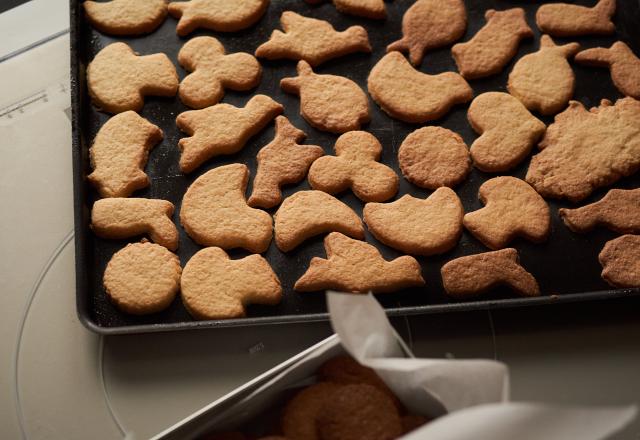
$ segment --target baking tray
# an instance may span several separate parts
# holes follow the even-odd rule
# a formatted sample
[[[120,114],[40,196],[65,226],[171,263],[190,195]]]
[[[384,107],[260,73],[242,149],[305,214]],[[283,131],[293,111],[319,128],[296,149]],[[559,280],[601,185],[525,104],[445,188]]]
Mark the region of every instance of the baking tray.
[[[108,261],[127,241],[98,239],[89,230],[90,208],[98,196],[84,178],[90,172],[88,150],[96,133],[109,117],[91,105],[85,82],[85,68],[97,52],[112,41],[124,41],[141,54],[165,52],[174,63],[181,80],[186,73],[177,62],[177,53],[187,39],[175,35],[176,20],[170,16],[154,33],[140,37],[111,37],[93,30],[83,16],[80,1],[71,0],[71,71],[76,258],[78,315],[85,326],[101,335],[322,320],[327,318],[324,293],[296,293],[292,285],[306,270],[311,257],[325,255],[321,236],[309,240],[288,254],[281,253],[272,242],[265,255],[282,282],[284,294],[281,304],[274,306],[249,305],[246,318],[197,322],[191,318],[178,297],[166,311],[146,316],[132,316],[118,311],[108,300],[102,286],[102,275]],[[600,277],[601,268],[596,257],[604,244],[618,234],[602,229],[583,235],[571,233],[556,214],[559,207],[572,206],[569,202],[549,200],[552,216],[552,232],[547,243],[535,244],[519,239],[511,244],[518,249],[522,265],[538,279],[543,296],[534,298],[516,298],[506,289],[498,289],[473,301],[455,301],[445,295],[441,282],[440,267],[446,262],[461,256],[488,250],[465,230],[457,247],[442,255],[420,259],[427,286],[377,296],[389,315],[415,314],[522,306],[612,298],[640,294],[640,289],[612,289]],[[355,81],[365,90],[368,73],[385,52],[387,44],[401,38],[401,17],[414,0],[387,1],[388,19],[384,21],[361,19],[339,13],[330,2],[312,6],[301,0],[272,0],[267,12],[256,25],[247,30],[229,34],[198,31],[189,36],[213,35],[223,43],[228,53],[242,51],[253,53],[257,46],[268,39],[273,29],[280,28],[279,17],[285,9],[327,20],[340,31],[354,24],[367,28],[373,49],[373,54],[358,53],[329,61],[316,68],[316,72],[343,75]],[[140,114],[163,129],[165,139],[150,152],[146,171],[151,180],[150,187],[136,192],[133,196],[167,199],[176,205],[175,219],[180,233],[179,257],[183,266],[200,247],[187,236],[178,221],[181,199],[188,186],[200,175],[215,167],[236,162],[246,163],[255,176],[257,151],[274,138],[273,124],[251,139],[238,154],[213,158],[188,176],[181,174],[178,167],[179,151],[177,143],[182,136],[175,123],[176,115],[189,109],[176,98],[149,97]],[[255,93],[267,94],[285,106],[284,116],[308,134],[306,143],[320,145],[331,155],[337,136],[314,129],[299,116],[299,98],[282,92],[278,84],[281,78],[295,76],[295,61],[261,61],[264,75],[258,88],[249,92],[226,91],[223,101],[240,107]],[[533,19],[540,2],[466,0],[469,25],[463,40],[467,40],[485,24],[484,11],[489,8],[506,9],[517,6],[525,9],[528,22],[536,37],[522,42],[517,55],[501,74],[470,82],[475,95],[492,90],[505,91],[507,77],[516,59],[538,49],[540,35]],[[571,39],[555,39],[559,43],[579,41],[583,47],[609,46],[617,39],[627,42],[636,54],[640,54],[640,5],[637,0],[619,0],[615,19],[617,34],[606,37],[589,36]],[[374,102],[370,101],[372,121],[363,128],[374,134],[383,145],[382,161],[398,172],[397,151],[406,135],[420,126],[404,123],[388,117]],[[589,107],[597,105],[603,97],[614,100],[622,96],[612,84],[608,70],[572,65],[576,76],[575,98]],[[479,185],[496,175],[473,169],[467,180],[456,188],[467,213],[482,208],[477,196]],[[469,146],[477,136],[466,120],[468,104],[456,107],[442,119],[430,124],[443,126],[460,134]],[[429,73],[457,70],[448,47],[427,54],[419,70]],[[401,177],[398,197],[406,193],[425,198],[431,192],[412,185]],[[363,203],[347,191],[337,197],[361,215]],[[367,231],[365,240],[376,245],[387,259],[398,257],[400,253],[379,243]],[[639,173],[618,182],[614,188],[640,188]],[[304,182],[284,188],[284,196],[310,187]],[[523,179],[529,164],[527,160],[509,174]],[[594,193],[584,204],[599,199],[607,192],[607,187]],[[247,252],[233,249],[231,258],[243,257]],[[592,7],[595,1],[575,1]],[[548,125],[553,118],[542,117]]]

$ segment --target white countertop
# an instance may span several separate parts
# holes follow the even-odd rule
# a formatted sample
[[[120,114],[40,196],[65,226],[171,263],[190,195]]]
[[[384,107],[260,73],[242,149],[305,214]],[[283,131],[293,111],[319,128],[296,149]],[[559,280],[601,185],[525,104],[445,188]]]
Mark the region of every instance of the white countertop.
[[[35,0],[0,16],[0,89],[0,240],[4,251],[0,257],[0,438],[85,439],[147,438],[241,384],[332,333],[327,323],[209,330],[102,338],[86,330],[78,321],[75,310],[72,183],[68,82],[68,3],[63,0]],[[520,310],[403,318],[394,321],[418,356],[497,357],[511,368],[513,399],[580,404],[627,404],[640,402],[640,318],[630,307],[640,305],[639,301],[623,303],[611,303],[539,308],[533,311]],[[616,438],[640,438],[640,420]]]

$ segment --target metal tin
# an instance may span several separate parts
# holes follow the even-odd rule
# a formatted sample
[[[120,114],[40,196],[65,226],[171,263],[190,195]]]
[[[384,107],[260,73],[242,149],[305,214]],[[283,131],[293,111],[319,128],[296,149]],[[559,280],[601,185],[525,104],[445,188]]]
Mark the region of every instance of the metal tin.
[[[110,37],[93,30],[84,18],[79,0],[71,0],[71,66],[75,225],[78,316],[86,327],[101,334],[115,334],[322,320],[327,318],[324,293],[295,293],[291,286],[305,271],[312,256],[325,257],[321,236],[310,240],[285,255],[272,243],[265,255],[280,278],[284,289],[283,301],[278,306],[249,306],[246,318],[214,321],[194,321],[177,298],[164,312],[146,316],[133,316],[122,313],[109,302],[102,287],[102,273],[111,256],[125,245],[126,241],[98,239],[89,230],[90,208],[97,195],[84,178],[89,172],[88,149],[99,128],[110,117],[92,107],[85,84],[85,67],[97,52],[112,41],[124,41],[141,54],[165,52],[174,63],[181,78],[187,73],[177,64],[177,53],[187,39],[175,35],[176,20],[170,16],[154,33],[139,37]],[[552,214],[552,233],[547,243],[535,244],[518,239],[511,244],[519,250],[522,265],[537,278],[544,296],[533,298],[515,298],[507,289],[499,289],[474,301],[457,302],[447,297],[441,285],[440,266],[456,257],[487,251],[485,247],[465,231],[458,245],[451,251],[439,256],[420,259],[427,287],[377,296],[390,315],[432,313],[559,303],[637,295],[640,289],[612,289],[600,277],[601,268],[596,257],[606,241],[617,235],[603,229],[584,235],[571,233],[556,214],[559,207],[571,206],[569,202],[549,200]],[[229,53],[240,51],[252,53],[258,45],[267,40],[272,30],[280,28],[279,18],[283,10],[293,10],[304,15],[328,20],[340,31],[351,25],[362,25],[368,30],[373,54],[358,53],[329,61],[316,68],[316,72],[343,75],[355,81],[365,90],[368,73],[385,52],[386,45],[400,38],[401,16],[413,2],[406,0],[387,1],[388,19],[383,21],[360,19],[339,13],[330,2],[313,6],[299,0],[273,0],[263,18],[254,26],[244,31],[228,34],[198,31],[188,36],[213,35],[223,43]],[[242,151],[234,155],[214,158],[188,175],[181,174],[178,167],[179,150],[176,143],[182,135],[175,125],[176,116],[187,109],[178,98],[152,98],[147,98],[141,115],[164,130],[164,140],[151,151],[146,169],[151,181],[149,188],[136,192],[135,196],[167,199],[176,205],[176,223],[183,193],[197,177],[214,167],[235,162],[244,162],[255,176],[257,151],[274,137],[273,124],[251,139]],[[294,125],[307,133],[307,143],[320,145],[331,155],[337,136],[314,129],[299,116],[299,98],[282,92],[279,86],[280,78],[295,76],[295,61],[262,61],[263,77],[258,89],[247,92],[226,91],[223,102],[241,106],[255,93],[267,94],[285,106],[285,114]],[[592,36],[569,39],[556,39],[558,43],[577,41],[584,47],[609,46],[619,38],[640,55],[640,6],[635,0],[619,0],[615,19],[617,34],[608,37]],[[398,172],[397,150],[407,134],[419,127],[391,119],[371,100],[370,105],[372,121],[363,128],[374,134],[383,145],[382,161]],[[622,96],[612,84],[607,70],[572,64],[576,77],[575,99],[589,107],[598,105],[602,98],[614,100]],[[526,11],[527,21],[537,36],[520,44],[517,57],[498,75],[470,82],[475,95],[492,90],[505,91],[507,78],[515,60],[538,49],[540,36],[534,18],[538,3],[518,3]],[[463,40],[467,40],[485,24],[484,11],[489,8],[504,9],[515,7],[511,1],[466,0],[469,24]],[[478,187],[494,175],[474,169],[466,181],[456,188],[467,213],[482,207],[477,197]],[[469,146],[477,136],[466,120],[467,105],[461,105],[432,125],[440,125],[459,133]],[[419,69],[430,74],[456,69],[448,47],[428,53]],[[180,245],[178,253],[183,266],[199,248],[180,227]],[[431,192],[416,187],[401,179],[399,196],[408,193],[422,198]],[[361,215],[364,204],[348,191],[338,197]],[[366,241],[375,244],[386,258],[398,257],[400,253],[379,243],[367,232]],[[636,175],[617,182],[615,188],[640,188],[640,176]],[[284,188],[285,196],[309,187],[305,182]],[[529,165],[527,160],[509,174],[523,178]],[[584,204],[599,199],[607,192],[607,188],[595,192]],[[243,257],[247,252],[236,250],[229,252],[232,257]],[[593,1],[575,1],[592,7]],[[553,118],[541,118],[549,125]]]

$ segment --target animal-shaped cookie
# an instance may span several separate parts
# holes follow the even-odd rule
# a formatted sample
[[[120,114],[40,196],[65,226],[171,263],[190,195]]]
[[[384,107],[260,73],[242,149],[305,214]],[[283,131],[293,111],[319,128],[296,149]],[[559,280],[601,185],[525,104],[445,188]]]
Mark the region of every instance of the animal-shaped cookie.
[[[198,177],[187,190],[183,198],[180,215],[180,221],[186,232],[198,243],[204,246],[215,246],[227,249],[242,247],[254,253],[264,252],[268,248],[272,235],[272,220],[269,214],[261,210],[252,208],[247,205],[245,199],[245,192],[249,176],[249,169],[244,164],[233,164],[215,168]]]
[[[290,251],[309,238],[327,232],[336,231],[355,238],[364,239],[364,230],[362,222],[356,213],[345,204],[327,193],[320,191],[310,190],[312,191],[299,191],[284,200],[282,204],[274,216],[275,222],[274,230],[276,244],[281,251],[286,252]]]
[[[616,287],[640,287],[640,235],[624,235],[606,243],[598,257],[603,269],[601,276],[610,285]]]
[[[453,187],[463,181],[471,170],[471,163],[467,147],[463,139],[456,133],[440,126],[428,126],[416,130],[409,134],[402,143],[398,151],[398,160],[403,176],[412,183],[423,188],[434,189],[443,186]]]
[[[221,32],[233,32],[248,28],[260,19],[269,5],[269,0],[188,0],[190,1],[171,2],[168,7],[169,13],[179,19],[176,29],[178,35],[185,36],[199,28],[203,28]]]
[[[226,103],[222,103],[200,110],[193,110],[180,113],[176,120],[177,126],[189,136],[179,140],[178,144],[182,152],[180,159],[180,168],[182,172],[187,173],[191,172],[203,163],[214,156],[233,154],[241,150],[249,139],[260,131],[273,119],[284,110],[281,105],[266,95],[254,95],[244,107],[238,108]]]
[[[424,285],[420,265],[413,257],[403,256],[387,262],[375,247],[363,241],[355,240],[337,232],[333,232],[325,237],[324,243],[327,259],[315,257],[311,259],[310,266],[303,276],[296,281],[294,289],[300,291],[314,291],[332,289],[346,292],[363,293],[371,292],[376,293],[390,292],[406,288]]]
[[[502,176],[488,180],[479,187],[479,198],[486,207],[465,215],[463,221],[464,226],[481,242],[491,249],[499,249],[504,247],[516,237],[522,237],[537,243],[547,240],[550,230],[550,213],[548,205],[540,195],[530,186],[525,182],[512,176]]]
[[[599,226],[624,234],[640,234],[640,188],[630,190],[612,189],[600,201],[574,209],[560,208],[558,213],[568,228],[575,232],[582,233],[588,232]]]
[[[446,72],[434,75],[425,74],[413,68],[400,52],[390,52],[381,59],[372,69],[368,78],[368,90],[374,100],[388,115],[406,122],[421,123],[442,118],[454,105],[469,102],[473,97],[473,91],[463,77],[454,72]]]
[[[382,147],[378,140],[372,134],[362,131],[352,131],[344,134],[338,138],[335,144],[336,156],[325,156],[318,159],[312,164],[309,170],[309,182],[312,188],[334,194],[351,189],[357,197],[366,202],[382,202],[394,196],[398,189],[398,177],[392,169],[385,165],[378,162],[382,152]]]
[[[225,88],[241,91],[249,90],[257,86],[261,77],[261,68],[259,62],[251,55],[243,52],[225,55],[225,50],[222,44],[215,38],[206,36],[192,38],[183,46],[178,54],[178,61],[187,71],[192,72],[183,79],[179,87],[179,95],[182,102],[193,108],[203,108],[218,103],[223,97]]]
[[[129,110],[138,111],[142,109],[145,96],[174,96],[178,89],[179,80],[175,68],[165,53],[139,56],[125,43],[117,42],[109,45],[102,49],[88,65],[86,72],[88,90],[94,104],[102,110],[111,113],[119,113]]]
[[[463,36],[467,26],[466,10],[462,0],[417,0],[405,13],[402,20],[403,38],[390,44],[387,48],[388,52],[393,51],[408,52],[411,61],[415,66],[421,63],[426,51],[449,45]]]
[[[597,4],[591,8],[583,6],[564,3],[556,3],[541,5],[536,13],[536,24],[542,32],[553,36],[562,37],[567,37],[594,34],[612,34],[615,30],[615,26],[611,19],[615,12],[616,6],[616,0],[598,0]]]
[[[100,128],[89,151],[91,165],[94,171],[87,176],[87,180],[96,188],[102,197],[127,197],[136,190],[148,186],[150,180],[144,170],[148,157],[149,152],[163,137],[163,131],[131,110],[112,117]]]
[[[274,305],[280,302],[282,295],[282,290],[279,279],[268,263],[262,256],[255,254],[236,260],[231,260],[223,249],[216,247],[210,247],[198,251],[185,265],[180,283],[182,300],[185,307],[195,319],[226,319],[242,317],[246,315],[246,306],[250,304],[261,304]]]
[[[536,111],[544,115],[554,114],[565,108],[568,102],[573,95],[575,83],[575,77],[567,59],[578,52],[580,45],[576,43],[571,43],[557,47],[548,35],[542,35],[539,51],[528,54],[518,60],[509,76],[507,86],[509,93],[519,99],[529,110]]]
[[[453,260],[442,266],[441,271],[443,286],[447,294],[454,297],[463,298],[488,292],[500,286],[506,286],[522,296],[540,296],[540,290],[536,279],[519,264],[517,250],[513,248],[499,250],[461,257]]]
[[[382,19],[386,18],[386,10],[384,0],[332,0],[333,3],[338,11],[348,14],[373,19]],[[307,3],[312,4],[318,4],[323,2],[325,0],[306,0]]]
[[[591,66],[602,67],[610,68],[612,81],[619,91],[625,95],[640,99],[640,60],[625,43],[621,41],[616,41],[609,49],[600,47],[583,50],[575,55],[574,60],[579,63]]]
[[[115,35],[137,35],[151,32],[157,28],[164,20],[167,14],[167,5],[166,0],[113,0],[104,2],[86,1],[82,3],[84,9],[88,20],[92,26],[104,33]]]
[[[500,92],[487,92],[476,97],[469,107],[467,114],[468,120],[473,129],[481,135],[471,145],[470,152],[475,166],[479,169],[486,172],[503,172],[511,169],[523,161],[530,153],[534,145],[544,133],[546,129],[545,124],[533,116],[519,100],[509,94]]]
[[[102,238],[115,239],[122,239],[148,233],[150,239],[174,252],[178,246],[178,231],[171,218],[175,209],[172,203],[165,200],[138,198],[108,198],[97,200],[94,204],[91,211],[91,228],[95,234]]]
[[[370,121],[367,96],[359,86],[350,79],[340,76],[315,74],[309,64],[302,59],[297,66],[298,77],[286,78],[282,79],[280,83],[282,89],[286,92],[300,95],[300,112],[307,122],[317,129],[338,134],[359,129],[362,124]]]
[[[454,247],[462,234],[462,221],[464,213],[462,204],[454,191],[446,187],[441,187],[425,199],[419,199],[407,194],[394,202],[386,203],[366,203],[364,210],[364,220],[370,232],[381,242],[389,246],[409,254],[429,256],[446,252]]]
[[[500,72],[512,58],[516,55],[518,46],[522,39],[533,37],[533,32],[526,22],[524,10],[520,8],[513,8],[502,11],[490,9],[485,12],[486,25],[479,30],[469,41],[456,44],[452,47],[451,51],[459,71],[464,78],[471,79],[486,77]]]
[[[330,59],[356,52],[371,52],[367,31],[362,26],[352,26],[341,32],[336,31],[330,23],[326,21],[302,16],[291,11],[284,11],[280,20],[284,31],[274,30],[269,40],[258,47],[255,52],[255,56],[272,60],[279,59],[305,60],[312,66],[316,66]]]
[[[281,185],[297,183],[304,178],[312,162],[324,154],[322,147],[313,145],[303,145],[299,144],[307,135],[292,125],[286,117],[279,115],[276,119],[276,131],[275,138],[257,153],[257,171],[254,179],[252,193],[248,200],[248,204],[253,207],[270,208],[279,204],[282,200],[282,193],[280,189]]]
[[[542,151],[533,157],[525,178],[543,197],[566,198],[574,202],[580,201],[590,195],[594,189],[610,185],[625,176],[631,175],[640,168],[640,101],[628,97],[619,100],[613,105],[609,100],[603,100],[600,106],[587,111],[581,103],[572,100],[567,109],[555,117],[554,123],[549,126],[539,146]]]
[[[139,315],[154,313],[163,310],[169,306],[175,297],[178,291],[182,271],[178,257],[162,246],[144,241],[140,243],[130,244],[113,255],[106,267],[103,278],[103,282],[106,293],[110,300],[121,310],[127,313]]]

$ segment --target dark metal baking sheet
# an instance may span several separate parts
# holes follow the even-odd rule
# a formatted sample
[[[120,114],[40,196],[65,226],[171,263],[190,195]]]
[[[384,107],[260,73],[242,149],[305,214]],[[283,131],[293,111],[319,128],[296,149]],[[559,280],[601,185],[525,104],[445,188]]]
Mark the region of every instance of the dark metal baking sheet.
[[[99,128],[110,117],[91,106],[85,83],[85,68],[96,53],[110,42],[124,41],[141,54],[165,52],[174,63],[181,79],[186,73],[177,63],[177,53],[187,39],[175,35],[176,20],[170,16],[153,34],[133,38],[116,38],[104,35],[91,28],[83,17],[80,1],[71,0],[71,59],[77,289],[77,306],[80,319],[91,330],[105,334],[113,334],[319,320],[327,318],[324,293],[296,293],[291,286],[304,273],[312,256],[325,256],[321,236],[309,240],[288,254],[281,253],[273,242],[265,255],[282,281],[284,295],[281,304],[274,306],[249,306],[246,318],[215,321],[194,321],[187,312],[178,297],[166,311],[142,317],[123,314],[109,302],[102,287],[102,273],[111,256],[128,241],[104,240],[94,237],[89,228],[90,208],[97,195],[84,178],[89,172],[88,149]],[[443,291],[439,270],[445,262],[460,256],[486,251],[485,247],[465,231],[458,245],[451,251],[439,256],[420,259],[427,287],[377,296],[390,315],[396,315],[497,308],[612,298],[640,294],[640,289],[611,289],[600,277],[601,270],[597,256],[603,245],[618,234],[601,229],[585,235],[574,234],[567,229],[557,215],[557,208],[572,205],[567,202],[549,201],[552,213],[552,233],[547,243],[535,244],[518,239],[513,244],[519,251],[522,265],[537,278],[544,296],[536,298],[515,298],[507,289],[499,289],[476,300],[463,302],[451,300]],[[213,35],[223,43],[228,52],[245,51],[251,53],[278,27],[282,11],[289,10],[330,21],[339,31],[356,24],[366,27],[374,50],[372,54],[354,54],[327,62],[315,69],[319,73],[339,74],[352,79],[365,89],[368,72],[383,55],[387,44],[400,38],[401,17],[413,0],[387,1],[388,19],[384,21],[360,19],[339,13],[329,2],[314,7],[301,0],[272,0],[268,11],[258,23],[248,30],[229,34],[198,31],[189,36]],[[167,199],[176,205],[175,219],[178,224],[180,204],[184,192],[197,177],[214,167],[235,162],[246,163],[255,176],[257,151],[274,137],[273,124],[250,140],[242,151],[234,155],[214,158],[189,175],[181,175],[178,166],[179,150],[176,143],[182,136],[175,123],[176,116],[187,109],[178,98],[153,98],[147,98],[141,115],[162,128],[165,139],[151,151],[146,171],[152,181],[148,188],[136,192],[134,196]],[[241,106],[255,93],[267,94],[285,106],[284,115],[308,134],[307,143],[321,145],[331,155],[336,136],[316,130],[299,116],[299,97],[286,94],[279,87],[280,78],[295,76],[295,61],[262,61],[263,77],[258,89],[248,92],[226,92],[223,102]],[[468,40],[485,23],[484,12],[488,8],[505,9],[517,6],[525,8],[528,23],[537,35],[520,45],[517,57],[498,75],[470,82],[475,95],[492,90],[505,91],[507,77],[516,59],[538,49],[539,37],[534,18],[539,2],[504,0],[465,0],[469,24],[463,40]],[[579,41],[583,47],[610,46],[617,38],[626,42],[640,55],[640,6],[636,0],[619,0],[615,19],[617,34],[609,37],[590,36],[570,39],[556,39],[560,42]],[[363,128],[373,133],[383,145],[382,161],[398,171],[397,150],[407,134],[419,127],[391,119],[371,100],[372,121]],[[576,75],[575,99],[590,107],[597,105],[604,98],[614,100],[622,96],[612,84],[607,70],[572,65]],[[467,213],[482,207],[476,196],[479,186],[494,175],[474,169],[467,180],[456,189]],[[460,134],[469,146],[477,136],[466,121],[467,105],[461,105],[432,125],[441,125]],[[427,54],[419,70],[435,73],[456,69],[448,47]],[[180,227],[180,244],[178,254],[183,266],[199,248]],[[401,179],[399,196],[406,193],[425,198],[430,192],[416,187]],[[363,204],[348,191],[338,197],[361,215]],[[378,242],[367,232],[366,241],[375,244],[387,259],[401,255]],[[640,174],[617,182],[616,188],[640,188]],[[526,161],[509,174],[523,178],[530,160]],[[285,196],[309,186],[305,182],[284,189]],[[600,199],[607,188],[594,193],[584,204]],[[230,251],[232,258],[247,255],[243,250]],[[589,0],[574,2],[591,6],[596,2]],[[548,125],[553,118],[542,118]]]

